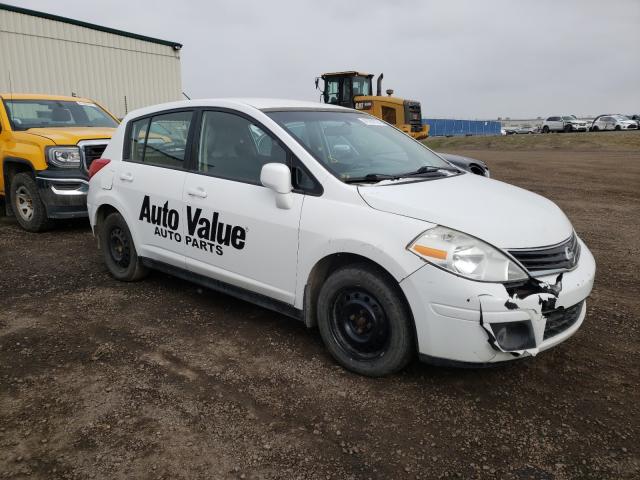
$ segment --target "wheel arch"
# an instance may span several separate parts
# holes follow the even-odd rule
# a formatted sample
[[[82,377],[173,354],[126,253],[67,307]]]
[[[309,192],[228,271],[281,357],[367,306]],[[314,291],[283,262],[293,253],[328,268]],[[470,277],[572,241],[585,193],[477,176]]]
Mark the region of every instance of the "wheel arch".
[[[334,272],[339,269],[349,265],[360,264],[368,265],[376,270],[392,284],[403,301],[411,318],[410,319],[414,332],[414,336],[417,349],[417,338],[414,319],[410,304],[405,294],[399,284],[399,280],[384,266],[372,259],[359,254],[348,252],[336,252],[327,255],[317,261],[311,269],[309,275],[307,276],[304,291],[304,319],[305,325],[309,328],[317,327],[317,301],[320,290],[326,279]]]
[[[101,248],[100,241],[100,237],[99,232],[103,222],[111,213],[117,213],[122,214],[117,208],[112,205],[108,203],[104,203],[97,208],[94,219],[94,224],[93,228],[95,237],[99,248]]]
[[[20,173],[30,173],[34,175],[35,170],[32,163],[25,159],[17,157],[8,156],[3,159],[2,166],[2,170],[5,206],[7,214],[13,215],[10,189],[12,180],[14,176]]]

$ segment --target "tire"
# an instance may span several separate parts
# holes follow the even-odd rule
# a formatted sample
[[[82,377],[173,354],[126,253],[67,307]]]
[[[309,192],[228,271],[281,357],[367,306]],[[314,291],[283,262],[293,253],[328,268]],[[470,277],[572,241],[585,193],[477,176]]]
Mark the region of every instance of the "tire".
[[[107,216],[100,228],[99,234],[100,242],[106,266],[113,277],[120,281],[132,282],[140,280],[148,274],[148,270],[142,263],[140,258],[138,257],[130,231],[123,217],[119,213],[115,212]]]
[[[469,171],[474,174],[482,176],[485,176],[485,172],[483,168],[477,165],[474,164],[469,167]]]
[[[566,133],[570,133],[572,132],[572,128],[571,125],[566,125],[564,128],[564,132]]]
[[[327,278],[319,293],[317,308],[318,324],[321,336],[327,348],[336,361],[348,370],[365,376],[378,377],[398,372],[408,364],[415,352],[414,329],[410,312],[398,287],[392,279],[387,279],[385,274],[377,269],[366,264],[355,264],[338,269]]]
[[[544,126],[542,130],[542,132],[546,134],[550,132],[550,130],[548,126]]]
[[[10,190],[11,200],[11,206],[17,220],[21,227],[26,230],[32,232],[42,232],[48,229],[53,225],[53,221],[47,217],[46,209],[40,197],[36,183],[31,174],[23,172],[17,174],[12,178]]]
[[[621,131],[621,129],[620,125],[616,125],[614,129],[616,131]]]
[[[597,126],[593,126],[592,129],[593,132],[597,132],[599,131],[599,127]]]

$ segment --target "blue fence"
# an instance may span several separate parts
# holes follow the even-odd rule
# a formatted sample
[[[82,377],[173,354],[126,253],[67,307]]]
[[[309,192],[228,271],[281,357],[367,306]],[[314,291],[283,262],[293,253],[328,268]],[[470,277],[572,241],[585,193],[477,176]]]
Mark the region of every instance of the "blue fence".
[[[429,136],[457,136],[480,135],[500,135],[501,131],[501,124],[497,121],[469,120],[439,119],[422,119],[422,123],[430,125]]]

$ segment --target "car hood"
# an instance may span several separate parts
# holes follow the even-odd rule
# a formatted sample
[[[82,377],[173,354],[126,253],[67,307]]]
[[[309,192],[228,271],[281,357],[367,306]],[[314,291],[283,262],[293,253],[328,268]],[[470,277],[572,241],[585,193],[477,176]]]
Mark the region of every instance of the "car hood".
[[[101,139],[110,139],[116,128],[96,127],[70,127],[68,128],[32,128],[24,131],[24,133],[37,135],[48,139],[59,145],[76,145],[80,140]]]
[[[502,182],[472,174],[462,174],[456,176],[432,180],[401,183],[384,183],[373,185],[360,185],[358,190],[364,201],[374,209],[395,214],[407,216],[452,228],[474,236],[500,248],[529,248],[553,245],[570,237],[573,230],[571,223],[557,205],[543,197],[528,191]]]

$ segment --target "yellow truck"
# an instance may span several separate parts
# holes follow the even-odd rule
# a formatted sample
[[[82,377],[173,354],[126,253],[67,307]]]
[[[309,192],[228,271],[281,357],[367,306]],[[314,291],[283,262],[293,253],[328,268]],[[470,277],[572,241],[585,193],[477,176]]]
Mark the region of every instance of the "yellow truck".
[[[382,95],[382,73],[378,76],[376,95],[373,95],[372,86],[373,75],[356,71],[342,71],[344,72],[323,73],[316,81],[316,88],[319,88],[319,80],[323,79],[324,87],[322,91],[322,99],[324,103],[334,104],[366,112],[381,119],[403,131],[417,140],[425,139],[428,135],[429,126],[422,124],[421,104],[417,101],[404,99],[392,96],[394,91],[388,88],[386,97]]]
[[[0,202],[4,201],[6,214],[15,216],[18,222],[25,230],[36,232],[48,229],[54,220],[87,216],[86,199],[88,188],[88,170],[92,162],[101,156],[118,124],[117,118],[96,102],[85,98],[32,94],[0,93]]]

